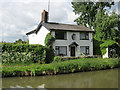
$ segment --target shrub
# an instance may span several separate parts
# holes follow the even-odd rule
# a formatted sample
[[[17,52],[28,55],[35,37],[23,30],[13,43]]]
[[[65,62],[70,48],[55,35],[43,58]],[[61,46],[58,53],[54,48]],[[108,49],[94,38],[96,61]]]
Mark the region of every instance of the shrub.
[[[53,62],[59,62],[63,61],[62,57],[55,56]]]
[[[3,65],[5,63],[27,63],[25,64],[29,63],[33,63],[33,60],[32,59],[34,58],[32,54],[33,53],[28,53],[24,52],[24,53],[15,52],[7,53],[9,52],[4,52],[2,55],[2,61]]]
[[[51,63],[53,61],[55,54],[54,53],[54,49],[51,47],[46,47],[46,55],[45,62],[47,63]]]
[[[35,63],[39,61],[42,61],[40,62],[45,63],[46,53],[47,48],[41,45],[36,45],[22,44],[7,43],[3,43],[2,46],[2,54],[3,60],[2,58],[3,63],[13,63],[20,62],[18,63],[23,62],[25,63],[28,62],[34,63],[33,62]]]

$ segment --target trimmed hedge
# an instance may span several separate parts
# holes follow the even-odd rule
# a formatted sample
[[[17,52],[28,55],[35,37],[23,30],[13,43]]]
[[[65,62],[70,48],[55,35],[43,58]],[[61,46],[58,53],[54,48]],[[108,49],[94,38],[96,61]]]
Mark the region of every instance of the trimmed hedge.
[[[80,59],[67,61],[61,62],[55,62],[48,64],[33,64],[29,66],[18,66],[20,67],[16,66],[16,67],[11,66],[5,67],[7,66],[3,66],[2,71],[2,77],[17,76],[34,76],[49,75],[57,74],[66,73],[76,72],[80,71],[78,72],[84,71],[82,72],[87,71],[99,70],[108,69],[120,67],[120,62],[119,64],[120,60],[118,58],[108,59],[93,58],[85,59],[87,58],[82,58]]]
[[[49,48],[47,48],[44,46],[36,44],[36,45],[25,44],[21,44],[7,43],[2,43],[2,58],[3,58],[2,62],[5,63],[18,63],[22,62],[26,63],[30,63],[34,62],[35,63],[39,61],[39,63],[45,63],[49,61],[47,61],[48,59],[46,58],[49,58],[53,55],[48,55],[48,53],[45,53],[49,51]],[[53,61],[50,59],[49,59],[49,60]]]
[[[6,52],[4,51],[9,52],[30,52],[39,53],[39,54],[43,53],[43,52],[45,49],[45,47],[41,45],[35,44],[29,45],[31,44],[21,44],[7,43],[2,43],[2,52]]]

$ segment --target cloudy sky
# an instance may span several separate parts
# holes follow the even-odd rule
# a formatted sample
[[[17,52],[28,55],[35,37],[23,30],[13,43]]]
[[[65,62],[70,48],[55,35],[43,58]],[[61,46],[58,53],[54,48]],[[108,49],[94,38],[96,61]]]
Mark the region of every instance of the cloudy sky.
[[[47,10],[48,10],[48,0],[0,0],[0,41],[4,40],[5,41],[9,42],[13,42],[18,39],[22,39],[25,40],[27,36],[25,34],[30,31],[36,28],[39,23],[40,23],[41,19],[41,14],[44,9]],[[71,24],[77,24],[73,21],[77,18],[77,15],[74,14],[73,9],[71,4],[71,0],[51,0],[50,5],[49,17],[49,21],[53,22],[57,22]],[[118,5],[117,4],[112,8],[114,9],[118,9]]]

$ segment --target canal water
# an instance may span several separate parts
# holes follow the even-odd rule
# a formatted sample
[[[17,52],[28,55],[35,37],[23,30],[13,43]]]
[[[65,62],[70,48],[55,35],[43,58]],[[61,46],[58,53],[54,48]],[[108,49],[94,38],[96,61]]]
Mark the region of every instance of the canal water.
[[[3,78],[2,81],[2,88],[118,88],[118,69],[112,69],[108,70],[93,71],[87,72],[79,72],[70,74],[66,74],[46,76],[27,77],[17,77]]]

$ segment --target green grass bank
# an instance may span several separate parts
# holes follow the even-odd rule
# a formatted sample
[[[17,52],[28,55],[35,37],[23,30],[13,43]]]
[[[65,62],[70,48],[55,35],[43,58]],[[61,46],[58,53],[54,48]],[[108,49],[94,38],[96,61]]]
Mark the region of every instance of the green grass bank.
[[[6,77],[21,76],[34,76],[49,75],[53,75],[67,73],[80,72],[91,71],[98,70],[111,69],[120,67],[120,63],[118,62],[120,62],[119,58],[104,59],[98,58],[80,58],[82,59],[70,60],[69,60],[61,62],[55,62],[48,64],[31,64],[27,66],[23,65],[25,66],[17,65],[18,66],[12,65],[6,66],[6,65],[4,66],[3,64],[2,69],[2,77]]]

